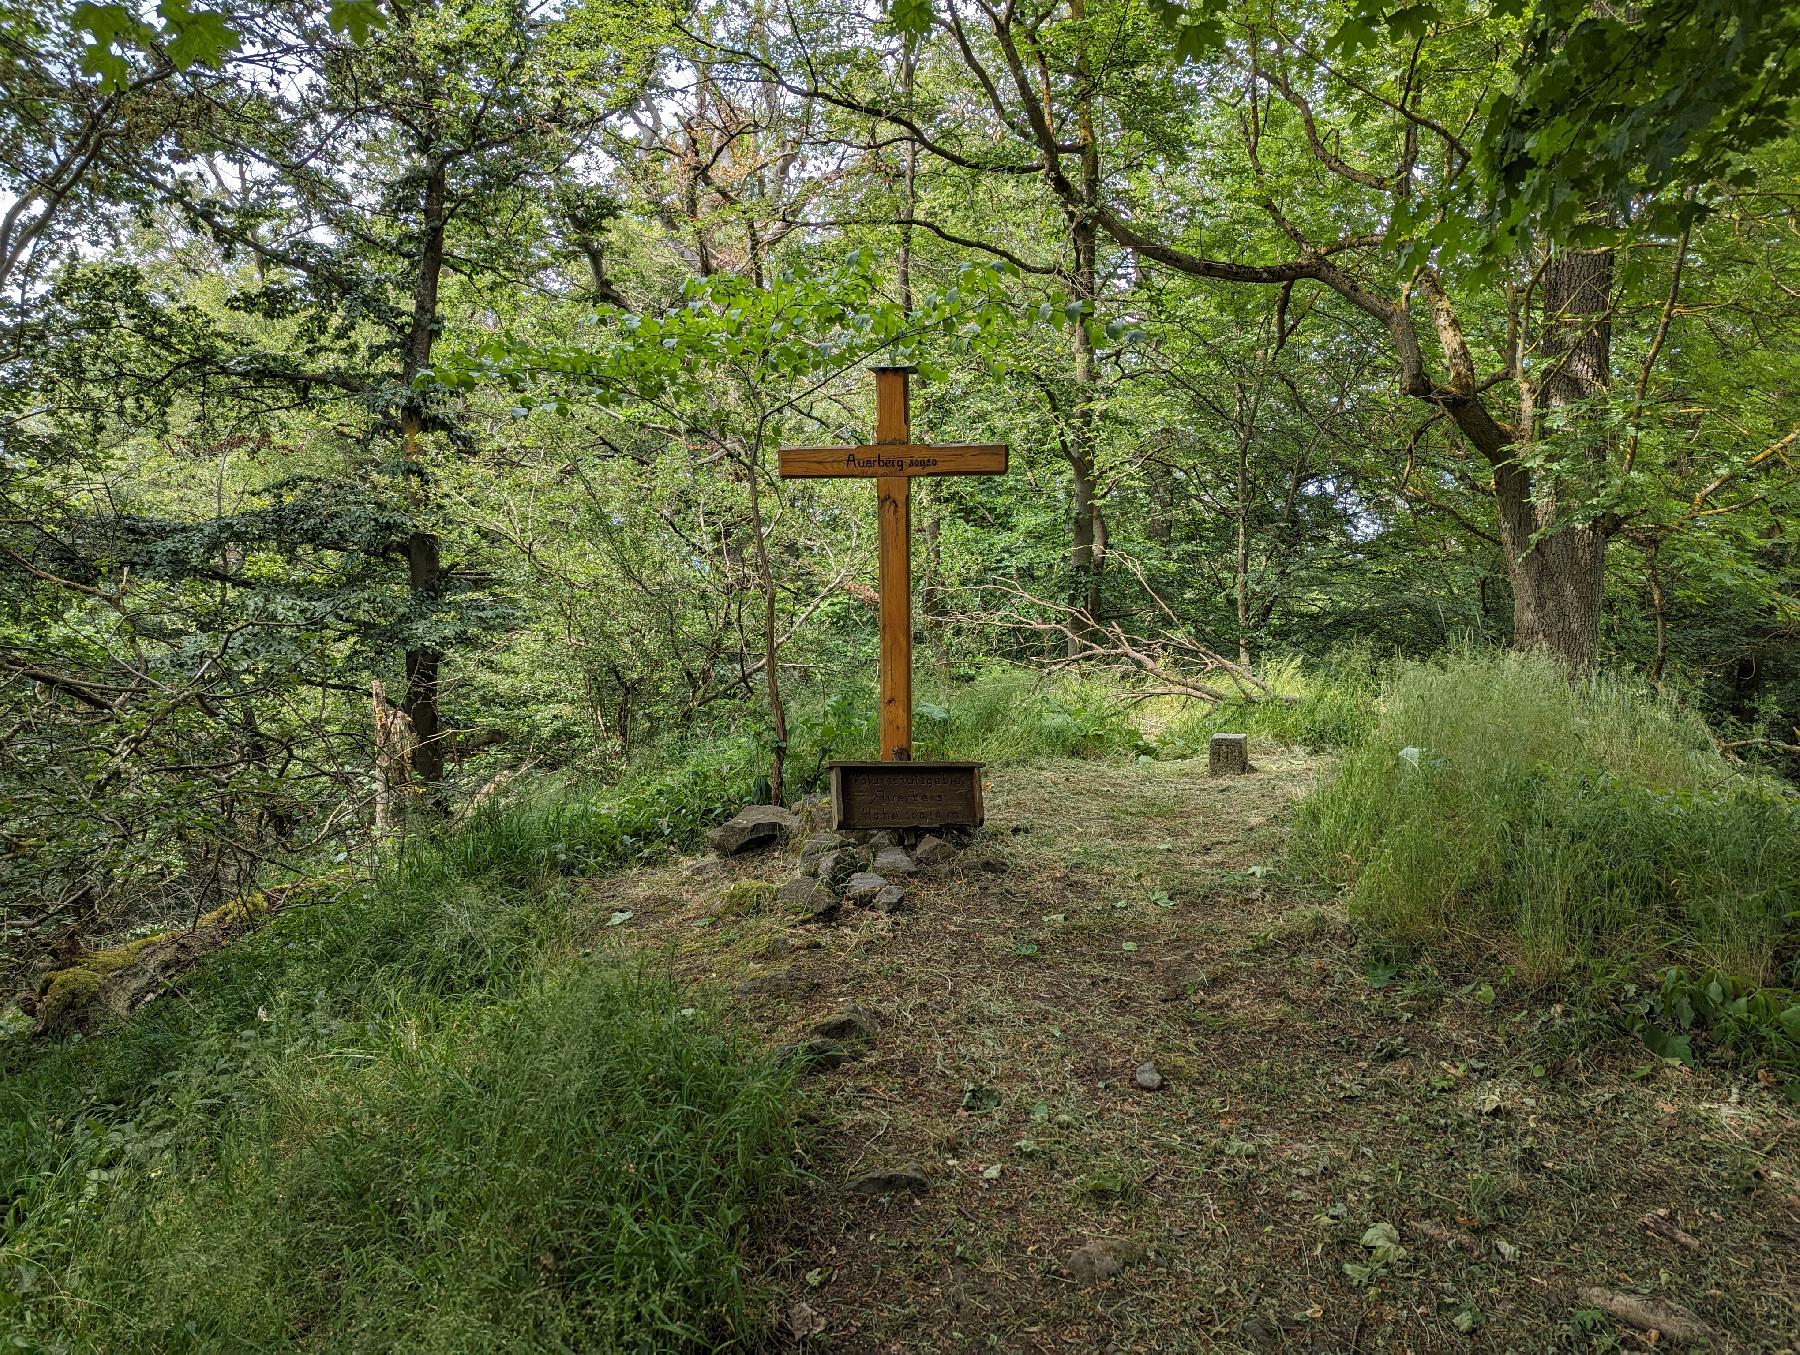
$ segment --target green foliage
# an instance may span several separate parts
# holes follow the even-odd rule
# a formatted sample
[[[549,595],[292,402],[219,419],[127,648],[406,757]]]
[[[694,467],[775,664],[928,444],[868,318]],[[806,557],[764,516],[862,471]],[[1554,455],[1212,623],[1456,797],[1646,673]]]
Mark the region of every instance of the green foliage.
[[[59,1045],[7,1043],[0,1107],[0,1170],[20,1184],[4,1233],[12,1329],[85,1348],[280,1343],[296,1329],[349,1346],[693,1348],[744,1334],[754,1322],[733,1261],[745,1220],[784,1176],[790,1124],[785,1081],[662,980],[570,956],[563,872],[631,858],[701,831],[732,773],[691,766],[648,776],[613,794],[540,789],[478,813],[459,829],[417,840],[371,883],[278,915],[267,928],[211,958],[174,1001],[159,1002],[100,1038]]]
[[[15,1330],[41,1330],[91,1349],[280,1344],[299,1329],[328,1344],[366,1349],[538,1349],[559,1346],[630,1350],[711,1349],[754,1325],[735,1256],[744,1224],[787,1176],[790,1120],[785,1080],[662,981],[597,964],[497,1001],[443,1002],[372,1027],[338,1058],[300,1049],[259,1069],[262,1084],[208,1149],[159,1150],[157,1121],[112,1125],[101,1159],[104,1186],[78,1205],[69,1234],[83,1261],[50,1295],[15,1300]]]
[[[1660,984],[1641,990],[1635,985],[1625,985],[1617,998],[1627,1025],[1657,1056],[1694,1063],[1693,1037],[1704,1033],[1724,1048],[1770,1064],[1792,1100],[1800,1101],[1800,995],[1791,989],[1760,987],[1713,968],[1694,976],[1678,965],[1664,971]]]
[[[1664,229],[1685,224],[1713,204],[1693,191],[1721,180],[1746,184],[1754,178],[1754,153],[1790,132],[1789,111],[1800,91],[1800,9],[1778,0],[1650,0],[1623,9],[1586,0],[1538,0],[1531,8],[1526,41],[1516,62],[1514,88],[1491,102],[1482,150],[1495,224],[1510,229],[1527,222],[1563,240],[1609,225],[1592,219],[1597,207],[1623,221]]]
[[[1048,757],[1102,757],[1149,752],[1149,747],[1133,722],[1129,693],[1113,681],[1064,674],[1045,677],[1016,667],[993,667],[950,693],[930,712],[943,717],[919,719],[914,727],[920,757],[965,759],[1001,763]]]
[[[1551,662],[1520,655],[1466,655],[1400,669],[1384,693],[1379,721],[1303,808],[1292,850],[1318,874],[1349,886],[1352,911],[1405,942],[1447,941],[1472,933],[1511,935],[1525,973],[1545,979],[1580,963],[1701,962],[1760,982],[1793,970],[1800,883],[1800,804],[1771,784],[1737,774],[1717,756],[1698,720],[1633,684],[1605,678],[1571,684]]]
[[[1375,718],[1377,687],[1374,662],[1364,650],[1343,650],[1313,664],[1288,659],[1263,666],[1258,675],[1276,695],[1252,700],[1239,696],[1208,709],[1192,704],[1159,735],[1156,746],[1166,756],[1188,757],[1204,754],[1213,733],[1247,733],[1255,739],[1293,747],[1323,750],[1350,746],[1366,733]]]
[[[179,70],[197,66],[217,68],[240,47],[241,37],[228,12],[197,8],[183,0],[159,0],[155,13],[158,23],[146,19],[138,6],[80,0],[69,14],[73,28],[89,38],[82,57],[83,69],[100,78],[101,88],[114,92],[126,85],[132,72],[128,56],[141,50],[163,56]],[[330,29],[360,43],[385,22],[379,0],[331,0],[325,11]]]

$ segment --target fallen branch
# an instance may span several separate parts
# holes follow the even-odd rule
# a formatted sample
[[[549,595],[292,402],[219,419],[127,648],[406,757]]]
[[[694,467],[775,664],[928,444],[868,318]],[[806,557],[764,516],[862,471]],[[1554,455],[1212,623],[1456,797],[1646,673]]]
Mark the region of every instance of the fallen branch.
[[[1085,607],[1038,597],[1013,579],[961,591],[978,595],[995,593],[1006,601],[995,609],[946,616],[954,623],[1021,631],[1060,638],[1067,653],[1042,664],[1049,671],[1108,663],[1145,674],[1159,685],[1133,695],[1135,701],[1160,695],[1199,700],[1213,707],[1229,700],[1295,702],[1297,698],[1277,693],[1245,665],[1233,661],[1184,631],[1173,610],[1155,593],[1133,561],[1125,561],[1170,627],[1150,636],[1129,633],[1119,620],[1098,618]]]

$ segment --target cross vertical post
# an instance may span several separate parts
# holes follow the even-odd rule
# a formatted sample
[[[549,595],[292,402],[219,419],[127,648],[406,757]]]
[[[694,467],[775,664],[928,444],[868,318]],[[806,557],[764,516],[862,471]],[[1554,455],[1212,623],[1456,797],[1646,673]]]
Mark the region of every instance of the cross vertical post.
[[[878,508],[880,761],[832,761],[833,828],[905,828],[978,826],[984,821],[980,762],[918,762],[912,758],[912,623],[910,561],[910,479],[915,476],[1005,475],[1010,454],[1005,444],[914,444],[910,441],[909,376],[913,367],[875,367],[877,410],[875,442],[865,445],[779,448],[779,472],[782,478],[875,478]]]
[[[910,560],[910,476],[878,476],[878,572],[880,616],[879,681],[880,759],[885,762],[912,760],[912,630]],[[875,368],[877,404],[876,442],[877,446],[910,445],[909,367]]]

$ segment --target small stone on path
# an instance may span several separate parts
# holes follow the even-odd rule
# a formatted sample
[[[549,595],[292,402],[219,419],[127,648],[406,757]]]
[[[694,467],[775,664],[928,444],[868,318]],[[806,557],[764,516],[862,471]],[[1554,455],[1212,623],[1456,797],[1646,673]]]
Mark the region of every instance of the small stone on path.
[[[918,867],[912,856],[899,846],[892,846],[879,850],[874,859],[873,869],[876,873],[888,876],[916,874]]]
[[[871,901],[872,906],[885,913],[894,913],[901,910],[907,897],[907,890],[897,885],[889,884],[874,895]]]
[[[1154,1062],[1147,1061],[1139,1066],[1134,1075],[1134,1084],[1142,1090],[1151,1091],[1160,1090],[1165,1080]]]
[[[871,900],[883,890],[889,887],[889,883],[882,875],[865,872],[858,872],[851,875],[844,887],[844,896],[851,901],[862,901]]]
[[[801,848],[801,863],[809,864],[816,861],[823,856],[844,846],[845,842],[840,834],[828,831],[815,833],[808,837]]]
[[[924,866],[937,866],[946,864],[955,857],[956,851],[954,846],[942,838],[934,834],[929,834],[918,843],[912,854],[915,861]]]
[[[1080,1247],[1070,1257],[1066,1267],[1069,1273],[1079,1284],[1092,1285],[1120,1274],[1126,1266],[1140,1260],[1144,1250],[1139,1244],[1117,1239],[1097,1239]]]
[[[790,990],[797,986],[797,981],[791,970],[784,969],[744,980],[735,985],[733,989],[734,994],[740,997],[745,997]]]
[[[918,1167],[910,1164],[893,1170],[871,1172],[852,1180],[846,1188],[853,1194],[869,1197],[903,1193],[924,1194],[930,1189],[930,1181]]]

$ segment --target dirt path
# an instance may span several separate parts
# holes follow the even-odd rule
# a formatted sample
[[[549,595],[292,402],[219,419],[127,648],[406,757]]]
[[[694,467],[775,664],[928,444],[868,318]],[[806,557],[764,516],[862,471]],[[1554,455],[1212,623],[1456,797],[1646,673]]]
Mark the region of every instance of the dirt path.
[[[684,975],[739,986],[743,1013],[774,1040],[802,1040],[817,1021],[854,1003],[881,1022],[864,1058],[811,1077],[819,1120],[809,1187],[758,1254],[759,1270],[818,1348],[848,1351],[1528,1351],[1667,1348],[1681,1315],[1664,1313],[1655,1339],[1603,1311],[1612,1295],[1650,1294],[1680,1304],[1715,1333],[1711,1349],[1784,1350],[1800,1331],[1800,1136],[1789,1108],[1754,1083],[1662,1066],[1594,1026],[1507,990],[1498,956],[1485,984],[1373,972],[1336,904],[1286,889],[1276,874],[1288,813],[1314,776],[1305,759],[1260,753],[1258,774],[1213,782],[1199,763],[1057,764],[996,774],[989,823],[949,878],[915,885],[908,911],[894,917],[851,910],[837,924],[796,927],[775,913],[707,918],[732,879],[786,880],[793,862],[767,853],[707,874],[678,869],[607,883],[599,916],[633,915],[604,934],[669,948]],[[863,1199],[844,1188],[859,1175],[916,1167],[930,1188]],[[1165,1079],[1155,1092],[1133,1084],[1146,1061]]]

